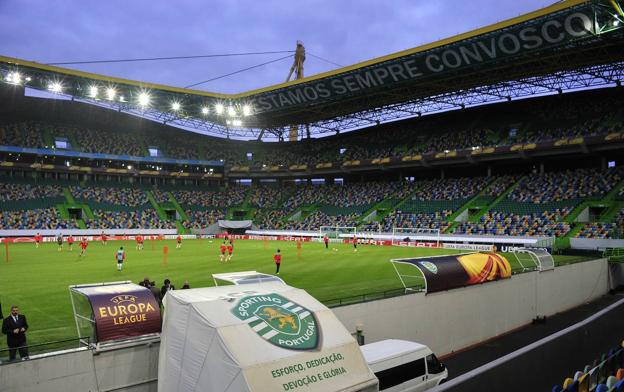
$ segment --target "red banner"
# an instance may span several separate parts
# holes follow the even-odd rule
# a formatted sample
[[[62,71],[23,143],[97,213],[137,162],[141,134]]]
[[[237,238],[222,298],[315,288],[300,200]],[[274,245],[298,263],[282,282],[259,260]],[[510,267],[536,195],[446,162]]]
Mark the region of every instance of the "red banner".
[[[91,304],[96,324],[96,334],[98,342],[128,338],[153,333],[159,333],[161,329],[161,317],[159,305],[154,296],[149,289],[137,286],[131,290],[125,290],[88,294],[87,296]]]

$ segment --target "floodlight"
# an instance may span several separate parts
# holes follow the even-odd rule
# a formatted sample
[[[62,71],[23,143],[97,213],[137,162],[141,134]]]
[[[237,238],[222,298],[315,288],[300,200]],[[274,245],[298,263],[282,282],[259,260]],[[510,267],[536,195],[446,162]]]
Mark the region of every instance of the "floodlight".
[[[12,72],[7,75],[7,81],[14,84],[20,84],[21,82],[21,74],[18,72]]]
[[[202,114],[206,115],[210,112],[209,111],[208,107],[202,107],[201,111],[202,113]]]
[[[116,94],[116,90],[113,88],[108,88],[106,93],[107,95],[107,99],[112,101],[113,100],[115,99]]]
[[[232,106],[228,106],[228,114],[231,118],[232,117],[236,116],[236,111],[234,107]]]
[[[243,108],[243,114],[244,116],[248,116],[251,115],[251,107],[248,105],[244,105]]]
[[[231,124],[231,121],[230,120],[226,120],[226,124],[229,125]]]
[[[221,104],[217,104],[216,103],[215,108],[216,113],[220,115],[221,114],[224,112],[224,106]]]
[[[120,96],[119,101],[121,102],[125,102],[126,101],[124,96]]]
[[[132,165],[127,165],[127,169],[130,170],[132,170]]]
[[[238,127],[242,126],[242,121],[240,119],[236,119],[232,121],[232,125]]]
[[[94,98],[96,98],[98,94],[98,87],[96,86],[90,86],[89,89],[89,97]]]
[[[138,100],[139,105],[144,107],[149,105],[150,100],[150,96],[149,94],[145,92],[141,92],[139,95]]]
[[[179,102],[173,102],[171,107],[172,109],[172,110],[176,111],[180,110],[181,106]]]
[[[58,82],[53,82],[48,85],[48,90],[52,92],[53,93],[57,93],[57,94],[62,92],[63,86]]]
[[[32,80],[31,77],[27,77],[24,79],[28,82],[30,82]]]

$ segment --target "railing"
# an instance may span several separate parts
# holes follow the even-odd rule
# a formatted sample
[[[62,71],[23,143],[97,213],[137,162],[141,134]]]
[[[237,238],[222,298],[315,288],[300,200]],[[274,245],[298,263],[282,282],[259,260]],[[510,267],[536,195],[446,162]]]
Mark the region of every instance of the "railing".
[[[76,337],[76,338],[28,345],[19,348],[27,348],[29,358],[43,354],[82,347],[89,344],[89,338],[84,338],[80,339]],[[0,349],[0,366],[10,363],[9,358],[9,348],[5,347]],[[19,349],[17,347],[16,360],[20,361]]]
[[[392,289],[378,292],[366,293],[359,295],[338,298],[323,300],[320,301],[328,307],[331,308],[355,304],[412,294],[424,291],[424,286],[413,286],[406,289],[400,288]],[[556,261],[555,266],[559,266],[577,263],[592,259],[586,256],[577,256],[579,257]],[[519,267],[512,270],[512,274],[515,275],[534,271],[538,269],[536,265],[532,267]],[[624,248],[620,248],[623,256],[624,256]]]
[[[321,302],[328,307],[331,308],[367,302],[383,299],[390,298],[422,292],[424,291],[424,286],[414,286],[406,289],[404,288],[395,289],[378,292],[369,293],[353,296],[339,298],[326,300],[322,300]]]
[[[607,248],[603,253],[603,257],[607,258],[609,262],[624,262],[624,248]]]

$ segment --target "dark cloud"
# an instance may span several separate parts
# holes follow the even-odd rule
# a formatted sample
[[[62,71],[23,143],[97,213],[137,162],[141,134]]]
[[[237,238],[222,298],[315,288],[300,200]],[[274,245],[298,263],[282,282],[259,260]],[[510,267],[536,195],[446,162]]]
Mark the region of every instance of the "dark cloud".
[[[430,42],[529,12],[553,2],[542,0],[507,1],[485,0],[439,0],[435,1],[413,0],[374,1],[370,0],[289,2],[276,0],[250,1],[209,1],[179,0],[175,2],[154,0],[88,2],[84,1],[0,0],[0,54],[42,62],[189,55],[255,51],[292,50],[298,38],[305,43],[307,51],[340,64],[347,65]],[[77,69],[126,78],[178,86],[184,86],[276,58],[281,55],[265,55],[235,58],[72,66]],[[258,69],[203,85],[202,89],[220,92],[238,92],[283,82],[290,66],[289,59]],[[308,55],[305,68],[306,75],[327,71],[336,67]]]

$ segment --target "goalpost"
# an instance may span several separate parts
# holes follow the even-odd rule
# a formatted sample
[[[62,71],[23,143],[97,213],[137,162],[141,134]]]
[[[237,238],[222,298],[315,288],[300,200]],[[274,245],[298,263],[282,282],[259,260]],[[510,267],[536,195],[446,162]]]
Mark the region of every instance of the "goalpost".
[[[322,241],[322,240],[326,234],[328,238],[332,239],[351,238],[357,234],[357,228],[353,226],[354,227],[346,226],[321,226],[319,229],[318,239]]]
[[[401,242],[413,242],[417,241],[428,242],[435,242],[438,246],[440,242],[440,229],[420,228],[411,228],[393,227],[392,232],[392,244],[395,245]]]

